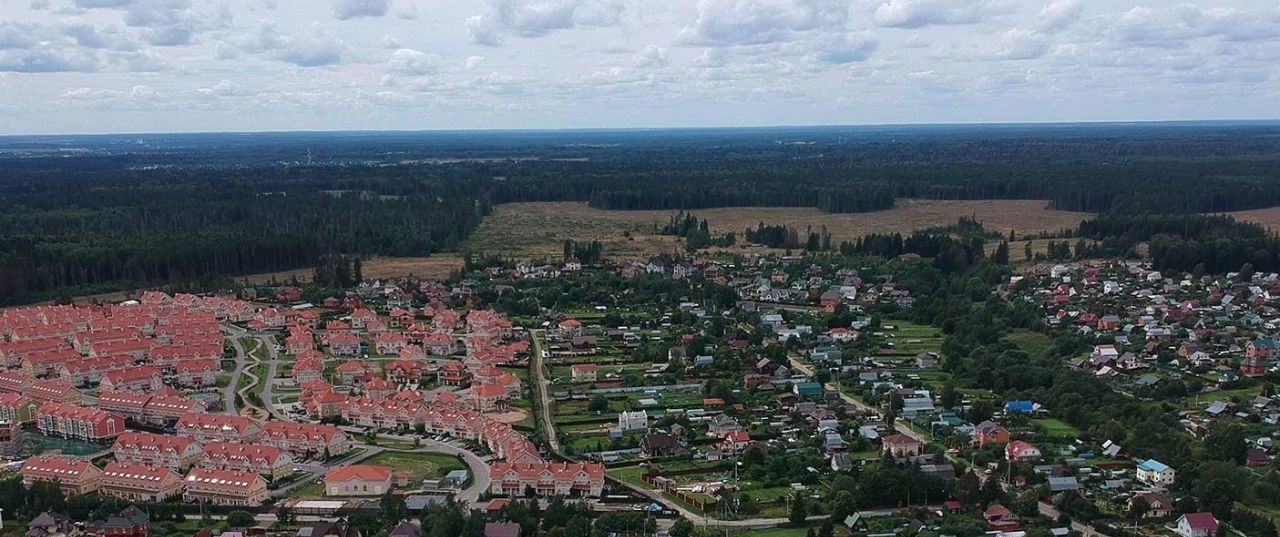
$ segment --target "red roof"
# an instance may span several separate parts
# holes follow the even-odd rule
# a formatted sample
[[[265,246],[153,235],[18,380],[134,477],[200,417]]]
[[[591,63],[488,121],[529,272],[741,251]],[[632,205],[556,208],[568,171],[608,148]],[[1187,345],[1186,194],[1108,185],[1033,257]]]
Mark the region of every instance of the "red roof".
[[[325,476],[325,482],[342,482],[356,479],[368,481],[384,481],[389,480],[393,471],[391,467],[372,465],[353,465],[329,469]]]
[[[1183,515],[1186,520],[1189,527],[1194,530],[1208,530],[1211,534],[1217,531],[1219,523],[1211,512],[1200,512],[1198,513],[1188,513]]]

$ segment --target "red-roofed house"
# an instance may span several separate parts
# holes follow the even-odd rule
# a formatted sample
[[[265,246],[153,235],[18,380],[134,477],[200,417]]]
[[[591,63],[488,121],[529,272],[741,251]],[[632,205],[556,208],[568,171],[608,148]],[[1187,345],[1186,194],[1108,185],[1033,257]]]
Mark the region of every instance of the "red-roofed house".
[[[325,476],[325,495],[330,496],[381,496],[391,489],[392,468],[387,466],[365,465],[350,465],[350,466],[330,468]]]
[[[37,429],[46,435],[96,442],[112,441],[125,431],[124,419],[101,409],[82,407],[68,404],[48,402],[41,405],[36,412]]]
[[[39,403],[27,397],[14,393],[0,393],[0,422],[19,425],[34,422],[37,408],[39,407]]]
[[[362,384],[370,379],[373,375],[373,371],[376,366],[372,363],[359,360],[353,360],[344,362],[336,367],[335,371],[336,379],[339,384],[351,386],[352,385]]]
[[[261,425],[258,421],[245,417],[220,414],[196,413],[184,414],[174,425],[176,435],[192,438],[199,442],[223,441],[236,442],[251,442],[257,440],[261,431]]]
[[[257,506],[268,500],[267,482],[256,473],[232,470],[222,470],[203,468],[193,468],[184,480],[185,491],[182,498],[188,502],[208,502],[216,505],[231,506]]]
[[[445,356],[453,354],[456,350],[456,342],[449,333],[433,332],[423,337],[423,345],[424,351],[432,355],[436,355]]]
[[[386,374],[389,380],[399,383],[415,383],[421,381],[425,369],[425,365],[421,360],[401,359],[392,363],[386,367]]]
[[[182,477],[168,467],[149,466],[112,461],[107,464],[101,472],[100,481],[100,494],[116,497],[127,501],[160,502],[181,495]]]
[[[322,459],[347,453],[352,447],[351,437],[336,426],[324,424],[308,424],[273,420],[262,425],[261,442],[288,450],[297,457]]]
[[[136,463],[152,466],[161,466],[178,470],[185,470],[195,464],[202,447],[192,439],[178,436],[129,431],[119,435],[112,449],[116,461]]]
[[[34,380],[23,394],[39,402],[58,402],[72,404],[79,404],[82,400],[82,395],[80,391],[68,383],[55,380]]]
[[[327,343],[332,353],[338,356],[355,356],[359,354],[360,346],[360,338],[353,334],[346,332],[339,332],[329,334]]]
[[[472,408],[482,412],[505,411],[507,407],[508,399],[508,393],[505,387],[499,384],[485,383],[474,384],[470,389],[470,397]]]
[[[160,389],[163,384],[162,374],[158,367],[151,366],[140,366],[106,373],[101,380],[100,387],[107,390],[121,390],[145,392],[149,393]]]
[[[571,365],[571,374],[573,382],[578,383],[587,383],[596,382],[598,378],[598,365],[593,363],[579,363]]]
[[[275,481],[290,474],[293,466],[293,458],[287,451],[275,446],[259,444],[235,443],[215,441],[207,443],[197,461],[197,465],[203,468],[228,469],[250,471],[260,474],[270,481]]]
[[[1012,441],[1006,447],[1006,456],[1009,461],[1029,461],[1038,460],[1042,455],[1041,451],[1033,445],[1023,441]]]
[[[439,383],[446,386],[467,386],[471,381],[471,374],[461,362],[452,360],[444,363],[438,370],[437,375]]]
[[[490,492],[496,495],[523,496],[528,489],[541,496],[567,496],[574,495],[598,497],[602,492],[604,481],[604,465],[593,463],[570,463],[556,462],[522,463],[494,462],[490,465],[491,485]]]
[[[1200,512],[1198,513],[1188,513],[1183,515],[1177,520],[1176,531],[1181,537],[1214,537],[1218,534],[1219,523],[1211,512]]]
[[[29,487],[36,482],[51,482],[57,485],[61,492],[68,497],[92,494],[99,489],[101,472],[90,461],[59,456],[42,457],[36,456],[27,459],[20,472],[23,484]]]
[[[883,438],[882,443],[883,451],[895,458],[911,457],[920,456],[923,447],[920,441],[908,436],[901,434],[895,434]]]
[[[216,385],[217,375],[221,370],[218,361],[203,359],[191,359],[189,360],[182,360],[174,364],[175,381],[182,386],[198,387]]]

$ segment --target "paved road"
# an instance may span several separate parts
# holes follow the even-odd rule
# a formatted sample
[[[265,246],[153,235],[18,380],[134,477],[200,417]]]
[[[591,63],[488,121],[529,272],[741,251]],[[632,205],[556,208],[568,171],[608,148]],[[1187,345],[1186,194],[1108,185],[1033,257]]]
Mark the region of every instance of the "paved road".
[[[393,450],[397,452],[417,452],[445,454],[460,457],[467,466],[471,474],[471,480],[467,487],[456,494],[455,499],[470,504],[477,502],[482,495],[490,489],[491,480],[488,462],[479,455],[452,442],[441,442],[412,435],[380,434],[378,438],[385,438],[406,441],[419,440],[420,447],[408,450]],[[354,459],[344,459],[336,464],[343,465],[356,463],[388,449],[380,446],[362,446],[367,452]],[[365,433],[363,428],[343,425],[342,429],[355,436]]]
[[[268,370],[266,374],[267,379],[261,379],[260,382],[265,382],[262,393],[262,403],[266,406],[266,410],[269,414],[277,419],[285,420],[289,420],[290,418],[277,410],[276,406],[273,399],[274,379],[276,378],[279,364],[279,354],[276,348],[277,344],[274,337],[267,335],[259,335],[259,341],[268,349]]]
[[[225,413],[235,415],[239,415],[236,403],[235,390],[247,364],[247,352],[239,338],[247,334],[244,329],[230,324],[223,324],[222,329],[231,343],[236,354],[235,359],[236,366],[227,385],[223,389],[223,397]]]

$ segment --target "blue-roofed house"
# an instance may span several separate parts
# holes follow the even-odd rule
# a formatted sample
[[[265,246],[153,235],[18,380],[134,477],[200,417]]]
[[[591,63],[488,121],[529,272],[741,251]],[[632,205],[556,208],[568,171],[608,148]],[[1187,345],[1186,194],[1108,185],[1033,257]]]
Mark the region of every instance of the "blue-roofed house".
[[[1019,413],[1026,414],[1031,414],[1039,409],[1039,405],[1029,400],[1020,400],[1016,401],[1010,401],[1005,404],[1005,412],[1011,414]]]
[[[1153,459],[1148,459],[1138,465],[1136,471],[1136,479],[1149,485],[1164,488],[1172,485],[1176,477],[1176,473],[1174,469],[1160,462]]]

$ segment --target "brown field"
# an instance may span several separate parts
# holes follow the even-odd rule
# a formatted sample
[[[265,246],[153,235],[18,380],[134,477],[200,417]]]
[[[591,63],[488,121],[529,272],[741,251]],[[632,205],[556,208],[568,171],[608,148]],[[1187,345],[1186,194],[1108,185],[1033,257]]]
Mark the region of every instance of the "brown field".
[[[1258,223],[1272,232],[1280,232],[1280,207],[1273,207],[1271,208],[1231,212],[1225,214],[1234,218],[1239,221]]]
[[[925,200],[903,200],[892,210],[853,214],[828,214],[813,208],[740,207],[692,211],[697,217],[707,219],[714,233],[740,232],[759,223],[782,224],[799,229],[827,227],[835,242],[854,239],[869,233],[909,232],[930,227],[953,224],[962,216],[971,216],[983,221],[987,228],[1006,234],[1012,229],[1019,235],[1053,232],[1077,226],[1088,214],[1047,209],[1044,201],[1019,200],[938,201]],[[673,211],[609,211],[590,208],[579,202],[534,202],[498,205],[464,247],[469,251],[528,257],[554,257],[561,253],[563,240],[601,240],[609,257],[646,257],[655,253],[677,251],[681,246],[673,237],[654,235],[655,223],[660,226],[668,220]]]
[[[430,279],[443,279],[448,277],[451,272],[462,269],[463,259],[461,254],[446,253],[425,257],[394,258],[390,257],[374,257],[364,261],[362,269],[366,279],[386,279],[412,275],[418,277]],[[299,281],[306,282],[312,277],[312,268],[254,274],[235,277],[236,282],[247,282],[251,285],[263,285],[271,282],[284,283],[289,282],[296,276]],[[75,302],[80,304],[119,302],[138,296],[139,291],[121,291],[75,297]]]

